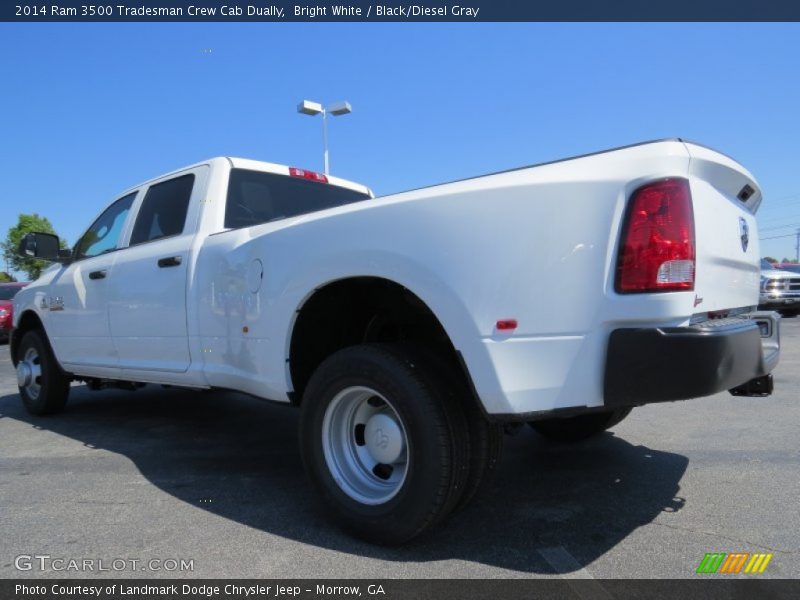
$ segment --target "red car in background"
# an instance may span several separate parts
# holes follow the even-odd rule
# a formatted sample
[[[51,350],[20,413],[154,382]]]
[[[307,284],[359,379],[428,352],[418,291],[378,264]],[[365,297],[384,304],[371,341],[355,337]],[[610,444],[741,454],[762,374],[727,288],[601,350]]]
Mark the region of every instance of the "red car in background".
[[[17,292],[28,284],[27,282],[16,282],[12,283],[4,283],[0,284],[0,340],[7,340],[9,336],[12,327],[13,307],[12,301]]]

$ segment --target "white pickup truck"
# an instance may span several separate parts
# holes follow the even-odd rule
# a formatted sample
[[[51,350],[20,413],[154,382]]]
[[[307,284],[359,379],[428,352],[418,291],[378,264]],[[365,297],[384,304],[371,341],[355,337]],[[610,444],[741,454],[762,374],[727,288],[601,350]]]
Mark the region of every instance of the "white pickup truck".
[[[601,432],[622,420],[637,405],[707,396],[726,389],[741,395],[769,395],[779,352],[779,320],[772,312],[754,313],[759,300],[759,255],[755,214],[763,196],[750,173],[730,158],[701,146],[677,139],[647,143],[377,198],[364,186],[299,169],[236,158],[215,158],[131,187],[112,201],[70,251],[60,250],[56,236],[32,233],[22,240],[20,253],[56,262],[16,297],[10,347],[23,403],[36,416],[61,411],[73,381],[84,381],[91,389],[152,383],[201,389],[223,388],[301,407],[301,450],[309,476],[339,522],[357,535],[378,543],[401,543],[421,533],[469,501],[497,460],[504,429],[525,421],[550,440],[573,441]]]

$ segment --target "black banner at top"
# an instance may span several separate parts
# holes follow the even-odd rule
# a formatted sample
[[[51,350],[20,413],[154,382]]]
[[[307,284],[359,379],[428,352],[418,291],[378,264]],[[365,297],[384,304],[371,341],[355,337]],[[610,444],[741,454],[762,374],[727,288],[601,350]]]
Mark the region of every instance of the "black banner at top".
[[[17,0],[0,6],[0,21],[13,22],[335,22],[438,22],[595,21],[613,22],[661,21],[730,22],[759,21],[763,22],[800,21],[800,2],[788,0],[476,0],[387,0],[381,1],[345,0],[341,2],[293,0],[201,0],[182,2],[171,0],[109,0],[105,3],[92,4],[85,0],[63,0],[33,1]]]

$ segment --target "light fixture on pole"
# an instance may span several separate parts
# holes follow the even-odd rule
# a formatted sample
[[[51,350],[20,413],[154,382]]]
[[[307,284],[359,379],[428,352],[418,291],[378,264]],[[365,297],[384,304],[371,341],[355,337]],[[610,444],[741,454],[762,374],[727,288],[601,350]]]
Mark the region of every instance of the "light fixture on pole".
[[[329,156],[328,145],[327,122],[327,115],[340,116],[352,112],[352,108],[348,101],[337,102],[325,108],[319,103],[307,100],[303,100],[296,108],[299,113],[311,116],[322,114],[323,128],[323,141],[324,173],[329,175]]]

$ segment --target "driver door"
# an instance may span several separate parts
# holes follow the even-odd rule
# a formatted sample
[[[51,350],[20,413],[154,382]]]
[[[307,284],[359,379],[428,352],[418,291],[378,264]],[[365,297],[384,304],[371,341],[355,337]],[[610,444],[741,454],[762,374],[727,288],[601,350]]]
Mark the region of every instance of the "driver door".
[[[128,215],[138,192],[133,192],[119,199],[106,209],[78,241],[73,252],[73,261],[56,276],[50,286],[47,319],[49,336],[59,360],[67,369],[83,375],[102,377],[114,377],[118,375],[119,359],[111,337],[108,314],[109,294],[108,280],[112,272],[116,251],[128,225]]]

